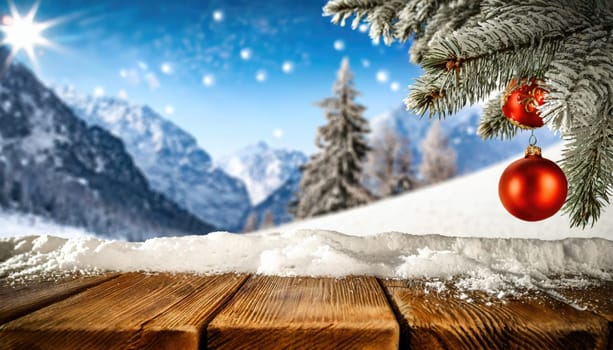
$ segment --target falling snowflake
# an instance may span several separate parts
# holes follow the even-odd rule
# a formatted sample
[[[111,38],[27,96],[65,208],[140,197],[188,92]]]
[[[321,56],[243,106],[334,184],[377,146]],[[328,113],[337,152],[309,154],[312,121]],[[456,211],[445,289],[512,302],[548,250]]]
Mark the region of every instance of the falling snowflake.
[[[168,105],[166,106],[165,106],[164,110],[167,115],[173,115],[175,112],[175,110],[173,106],[172,105]]]
[[[400,89],[400,84],[397,82],[395,81],[390,84],[390,89],[395,92],[399,91]]]
[[[203,76],[202,80],[202,84],[205,86],[210,87],[214,85],[215,83],[215,78],[213,74],[207,74]]]
[[[252,59],[251,58],[253,53],[251,49],[249,48],[245,48],[240,51],[240,55],[241,59],[246,60]]]
[[[224,18],[224,12],[221,10],[215,10],[213,13],[213,17],[214,21],[219,22],[221,22]]]
[[[282,138],[284,134],[284,132],[283,130],[279,128],[275,128],[273,131],[273,136],[278,139]]]
[[[361,63],[364,68],[369,68],[371,63],[370,62],[368,59],[362,59]]]
[[[160,68],[161,72],[168,75],[173,73],[173,69],[171,64],[167,62],[165,62],[161,64]]]
[[[264,70],[259,70],[256,74],[256,80],[259,82],[265,82],[267,79],[267,72]]]
[[[287,74],[292,73],[294,69],[294,65],[293,62],[289,61],[285,61],[282,65],[282,71]]]
[[[345,45],[344,41],[339,39],[334,42],[334,49],[338,51],[343,51],[345,49]]]
[[[368,31],[369,29],[369,28],[368,24],[362,23],[364,24],[360,24],[358,28],[360,32],[364,33]]]
[[[383,70],[379,70],[376,74],[376,80],[380,83],[386,83],[389,79],[389,75],[387,71]]]
[[[128,95],[126,91],[122,89],[118,91],[118,98],[122,100],[126,100],[128,99]]]

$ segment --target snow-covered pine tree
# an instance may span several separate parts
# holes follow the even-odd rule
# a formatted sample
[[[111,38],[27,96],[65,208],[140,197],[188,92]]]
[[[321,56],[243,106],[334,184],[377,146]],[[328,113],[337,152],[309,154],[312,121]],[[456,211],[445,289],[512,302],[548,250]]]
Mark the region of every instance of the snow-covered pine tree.
[[[374,185],[377,189],[376,194],[380,197],[386,197],[408,191],[415,187],[415,180],[412,173],[412,157],[410,143],[407,137],[394,132],[389,126],[385,125],[377,136],[372,139],[371,145],[372,149],[368,155],[364,170],[365,183]]]
[[[355,102],[355,98],[360,94],[354,87],[353,75],[349,68],[349,61],[345,57],[338,72],[338,77],[333,87],[334,96],[317,103],[325,112],[327,124],[319,128],[315,143],[320,152],[311,157],[310,161],[302,167],[303,176],[294,206],[290,209],[296,218],[305,218],[334,212],[370,202],[374,198],[371,194],[361,183],[362,164],[369,150],[365,136],[369,131],[368,121],[362,116],[365,107]]]
[[[431,184],[443,181],[452,178],[456,173],[456,155],[454,150],[449,146],[447,136],[442,133],[440,126],[440,121],[434,121],[421,145],[423,157],[420,167],[420,173],[425,183]]]
[[[500,92],[515,78],[536,78],[542,80],[547,91],[544,104],[539,108],[540,114],[552,130],[561,132],[567,142],[563,154],[562,167],[569,181],[569,192],[564,210],[570,215],[571,226],[585,226],[598,220],[602,208],[608,203],[613,192],[613,1],[609,0],[330,0],[324,8],[324,14],[333,16],[332,22],[343,24],[355,14],[354,29],[364,20],[370,24],[370,36],[377,42],[381,36],[386,43],[412,41],[410,52],[411,60],[424,68],[424,75],[415,81],[405,102],[407,107],[423,114],[445,116],[453,113],[465,105],[489,99],[483,114],[479,132],[483,138],[510,138],[518,132],[517,127],[507,122],[501,113]]]

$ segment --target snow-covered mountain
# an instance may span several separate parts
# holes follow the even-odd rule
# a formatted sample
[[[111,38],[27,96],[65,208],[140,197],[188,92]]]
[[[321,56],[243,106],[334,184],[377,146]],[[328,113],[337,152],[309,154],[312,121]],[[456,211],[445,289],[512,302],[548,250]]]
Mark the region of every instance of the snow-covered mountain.
[[[270,194],[279,188],[290,179],[300,173],[300,166],[304,164],[308,159],[306,155],[299,151],[293,151],[281,149],[273,149],[263,142],[258,143],[244,148],[235,153],[220,160],[219,165],[228,173],[240,179],[246,184],[252,204],[256,206],[266,199]]]
[[[58,89],[58,94],[73,110],[76,114],[90,125],[97,125],[109,131],[114,135],[122,139],[137,165],[143,172],[154,189],[166,195],[200,218],[225,230],[238,230],[242,227],[250,206],[247,190],[242,182],[214,166],[209,154],[199,147],[194,137],[148,107],[132,104],[124,100],[103,97],[99,98],[82,95],[69,88]]]
[[[569,228],[569,218],[561,213],[541,222],[526,222],[515,218],[506,211],[500,202],[498,195],[498,181],[505,168],[513,161],[523,157],[523,151],[499,163],[476,172],[435,185],[345,211],[295,222],[275,228],[262,230],[262,233],[282,232],[289,233],[304,229],[315,230],[330,230],[352,235],[368,235],[383,232],[402,232],[415,235],[440,234],[449,236],[472,237],[552,239],[560,239],[568,237],[600,237],[613,241],[613,205],[608,205],[602,212],[599,221],[592,227],[582,228]],[[558,145],[543,149],[543,156],[554,161],[560,161],[562,146]]]
[[[280,225],[292,221],[293,217],[289,212],[289,204],[295,199],[295,195],[299,188],[302,175],[300,171],[298,171],[293,173],[287,181],[274,191],[265,199],[253,208],[251,212],[255,217],[256,223],[256,227],[260,227],[264,221],[265,216],[269,211],[272,215],[274,225]]]
[[[19,63],[9,66],[0,82],[0,207],[49,218],[61,224],[82,227],[98,234],[137,240],[164,235],[203,234],[212,231],[213,227],[192,215],[164,196],[151,190],[146,179],[133,162],[121,141],[100,127],[89,127],[81,120],[50,90],[41,84],[27,68]],[[0,61],[4,61],[4,52],[0,46]]]
[[[449,138],[450,143],[457,155],[457,167],[460,174],[474,171],[502,160],[512,155],[522,152],[528,144],[530,132],[524,131],[511,140],[482,140],[477,131],[481,111],[480,107],[470,107],[462,110],[456,114],[447,118],[440,123],[442,129]],[[417,115],[405,110],[404,105],[396,109],[380,115],[371,120],[371,140],[381,137],[386,127],[402,136],[408,137],[413,151],[413,158],[415,166],[421,162],[421,154],[420,145],[432,123],[424,117],[421,121]],[[560,136],[553,134],[548,128],[541,128],[534,131],[538,141],[538,145],[546,147],[560,141]]]

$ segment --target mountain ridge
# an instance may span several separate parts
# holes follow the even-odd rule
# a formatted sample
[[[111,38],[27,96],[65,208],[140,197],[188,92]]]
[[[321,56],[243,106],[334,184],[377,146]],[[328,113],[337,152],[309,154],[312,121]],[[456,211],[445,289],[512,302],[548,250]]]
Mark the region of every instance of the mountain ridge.
[[[154,189],[166,195],[203,220],[210,222],[223,229],[230,230],[239,230],[243,225],[250,207],[247,191],[241,180],[230,175],[214,165],[210,155],[200,147],[193,136],[146,105],[134,104],[124,100],[106,97],[98,98],[80,94],[72,88],[57,89],[59,95],[73,110],[78,116],[90,125],[100,126],[123,140],[127,149]]]
[[[18,63],[9,64],[0,81],[0,178],[0,206],[12,210],[49,218],[61,224],[83,227],[104,236],[140,240],[156,236],[194,234],[203,234],[213,231],[215,227],[198,219],[161,194],[153,191],[141,171],[134,165],[121,140],[99,127],[89,127],[82,121],[49,89],[44,86],[27,67]],[[5,60],[0,53],[0,60]]]

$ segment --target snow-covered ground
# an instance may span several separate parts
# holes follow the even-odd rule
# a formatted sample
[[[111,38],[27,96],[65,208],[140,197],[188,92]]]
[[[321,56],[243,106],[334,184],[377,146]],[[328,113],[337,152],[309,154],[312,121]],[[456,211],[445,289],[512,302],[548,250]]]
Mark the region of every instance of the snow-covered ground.
[[[89,237],[94,237],[94,234],[86,231],[85,229],[58,225],[46,219],[37,216],[6,212],[0,210],[0,240],[4,237],[17,237],[31,235],[48,235],[66,238]]]
[[[498,195],[498,181],[505,168],[515,159],[519,159],[520,155],[491,167],[435,186],[425,188],[403,195],[339,213],[296,222],[261,232],[289,232],[301,229],[316,229],[331,230],[353,235],[367,235],[383,232],[402,232],[414,234],[438,234],[463,237],[499,237],[530,238],[554,240],[569,237],[599,237],[613,240],[613,206],[608,206],[601,215],[600,219],[594,226],[585,229],[569,227],[568,217],[559,213],[546,220],[538,222],[525,222],[515,218],[506,211],[500,202]],[[561,157],[562,144],[543,149],[543,157],[558,161]]]
[[[142,243],[131,243],[85,238],[66,239],[46,236],[35,236],[5,239],[0,240],[0,272],[16,279],[50,272],[79,270],[160,271],[207,273],[242,272],[289,276],[302,275],[330,276],[369,275],[398,278],[427,277],[444,278],[461,275],[457,283],[460,287],[493,291],[548,286],[561,283],[583,283],[582,279],[548,280],[547,275],[579,275],[605,279],[613,278],[613,242],[602,239],[570,239],[554,241],[511,239],[459,238],[431,235],[420,236],[398,233],[389,233],[360,237],[331,232],[302,230],[297,232],[239,235],[227,233],[214,233],[207,236],[193,236],[170,238],[155,238]]]
[[[159,271],[203,273],[244,272],[288,276],[303,275],[326,276],[367,275],[396,278],[430,277],[447,278],[454,276],[456,285],[464,289],[479,289],[502,295],[524,288],[546,288],[563,284],[581,285],[591,278],[613,280],[613,228],[611,207],[607,208],[597,226],[588,230],[569,229],[567,218],[558,216],[540,223],[523,223],[509,216],[499,204],[496,187],[499,175],[508,162],[501,165],[439,185],[365,207],[251,234],[214,233],[202,236],[156,238],[140,243],[104,240],[91,237],[58,238],[39,234],[46,233],[55,235],[78,231],[54,231],[52,226],[16,226],[3,232],[34,235],[25,237],[0,238],[0,275],[16,279],[61,271],[113,270],[118,271]],[[545,157],[556,158],[560,147],[544,151]],[[574,277],[548,278],[553,275]],[[344,233],[332,232],[330,228]]]

